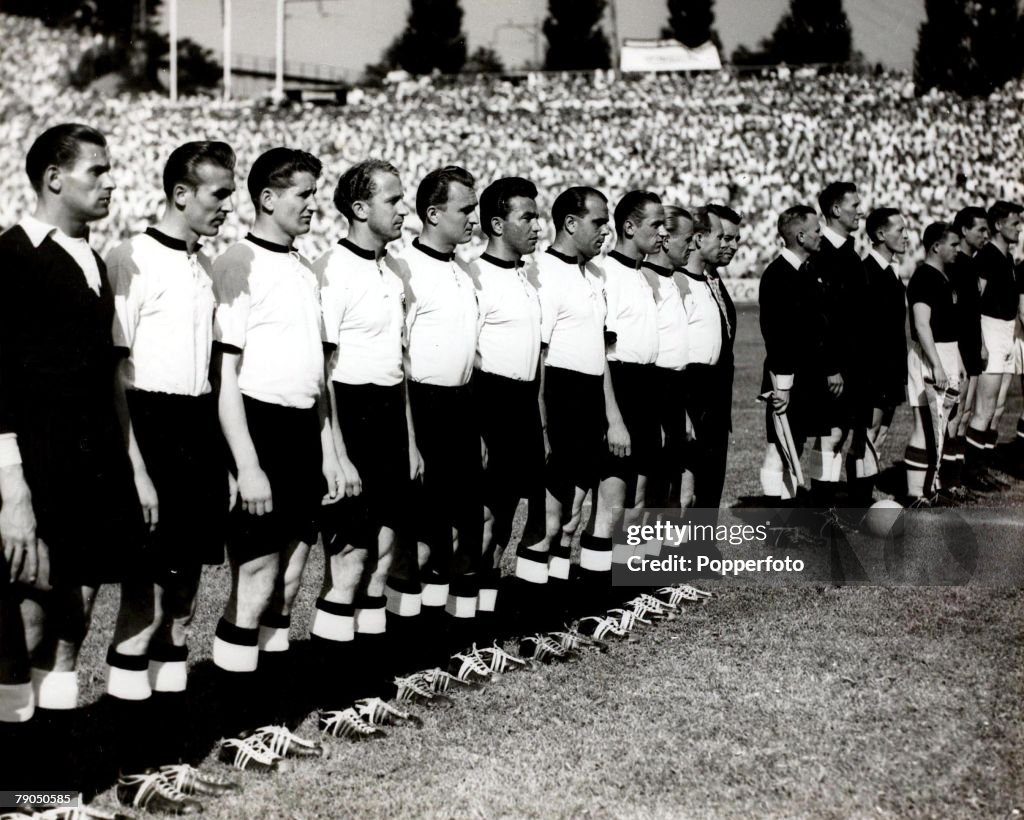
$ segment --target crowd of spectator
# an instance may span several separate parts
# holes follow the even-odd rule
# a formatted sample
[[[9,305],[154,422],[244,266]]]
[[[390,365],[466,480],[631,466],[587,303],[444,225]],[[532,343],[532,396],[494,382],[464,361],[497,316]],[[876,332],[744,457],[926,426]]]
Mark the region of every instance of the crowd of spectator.
[[[21,166],[29,143],[43,128],[68,119],[94,125],[108,136],[118,185],[111,217],[94,230],[94,245],[101,251],[156,219],[162,200],[160,174],[166,155],[182,141],[205,138],[227,140],[238,152],[240,192],[249,165],[265,149],[281,144],[308,150],[325,161],[320,214],[300,247],[314,257],[346,228],[329,201],[334,182],[349,164],[369,156],[387,159],[399,168],[410,199],[417,183],[430,169],[453,163],[465,166],[484,184],[501,175],[522,175],[537,183],[543,210],[565,186],[583,183],[603,189],[613,201],[631,188],[648,188],[687,206],[715,200],[744,214],[741,248],[729,269],[732,277],[755,278],[777,250],[775,215],[793,203],[812,203],[827,180],[850,179],[858,183],[866,208],[888,205],[902,209],[911,229],[911,247],[919,252],[919,234],[929,221],[949,217],[963,205],[1024,198],[1024,82],[1012,83],[983,100],[968,101],[937,91],[915,99],[907,75],[811,74],[773,71],[769,74],[532,75],[516,80],[486,78],[451,83],[425,80],[358,92],[346,106],[270,107],[261,102],[195,97],[173,104],[159,95],[111,97],[67,87],[66,76],[90,41],[69,32],[48,29],[36,21],[0,15],[0,228],[12,225],[34,200]],[[217,239],[215,251],[240,237],[252,215],[252,204],[240,193],[234,214]],[[415,216],[406,221],[411,236],[419,230]],[[915,258],[902,262],[908,276]]]

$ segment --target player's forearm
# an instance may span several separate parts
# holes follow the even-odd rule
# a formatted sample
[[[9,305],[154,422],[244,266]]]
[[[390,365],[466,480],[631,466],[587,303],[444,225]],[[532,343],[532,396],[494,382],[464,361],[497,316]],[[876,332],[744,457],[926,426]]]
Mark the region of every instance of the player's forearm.
[[[606,360],[603,383],[606,412],[606,418],[609,424],[622,424],[622,417],[615,396],[610,373],[610,365]]]
[[[322,446],[325,459],[330,454],[334,454],[338,459],[347,458],[347,453],[338,418],[337,400],[333,382],[328,381],[318,400],[318,412],[320,420]]]
[[[408,438],[410,447],[414,449],[417,447],[415,427],[409,394],[408,383],[408,378],[402,381],[403,400],[404,399]]]
[[[547,349],[542,347],[538,368],[539,371],[538,376],[539,380],[538,391],[538,401],[539,413],[542,429],[547,430],[547,420],[545,396],[544,392],[545,382],[545,373]]]
[[[31,494],[20,463],[0,467],[0,500],[4,506],[14,505],[20,501],[30,498]]]
[[[220,355],[221,363],[218,369],[217,392],[218,414],[222,430],[238,472],[259,467],[258,457],[249,433],[243,400],[237,379],[237,355]]]
[[[135,473],[139,475],[146,472],[146,466],[135,436],[127,401],[123,368],[119,366],[114,377],[114,394],[115,406],[124,441]]]

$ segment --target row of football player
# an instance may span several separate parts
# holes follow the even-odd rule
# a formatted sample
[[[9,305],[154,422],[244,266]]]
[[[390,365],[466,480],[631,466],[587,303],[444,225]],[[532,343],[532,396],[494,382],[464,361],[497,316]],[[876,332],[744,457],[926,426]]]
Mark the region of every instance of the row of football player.
[[[213,644],[218,712],[233,732],[267,723],[268,729],[232,737],[221,746],[221,757],[240,767],[274,769],[278,753],[307,754],[318,748],[269,721],[288,665],[289,618],[308,552],[321,527],[330,569],[311,624],[324,728],[332,733],[369,734],[380,703],[359,714],[346,708],[356,683],[379,693],[383,670],[448,653],[475,636],[474,615],[496,611],[498,545],[508,539],[517,501],[528,496],[541,533],[519,560],[518,573],[529,588],[569,577],[568,542],[545,546],[577,525],[584,491],[600,482],[598,510],[605,533],[591,536],[582,561],[596,591],[607,590],[613,522],[636,472],[627,424],[644,407],[659,339],[653,312],[631,326],[628,311],[607,316],[621,287],[590,262],[610,233],[607,203],[593,188],[571,188],[555,202],[560,234],[533,283],[520,271],[521,256],[537,246],[536,191],[525,179],[502,179],[482,193],[490,249],[471,278],[450,253],[473,232],[477,199],[472,175],[452,166],[428,175],[417,191],[417,206],[428,227],[403,259],[384,254],[407,213],[395,168],[374,160],[350,168],[338,183],[334,201],[350,222],[349,236],[313,269],[291,246],[309,227],[320,168],[315,156],[284,148],[262,154],[248,174],[248,189],[260,212],[249,236],[212,263],[198,248],[199,237],[215,235],[230,209],[235,188],[233,151],[222,143],[189,143],[171,154],[164,171],[167,208],[156,225],[113,251],[105,265],[88,247],[88,225],[108,214],[114,187],[104,136],[74,123],[48,130],[35,141],[25,161],[38,206],[0,239],[5,266],[0,452],[4,556],[13,585],[4,589],[3,719],[26,753],[18,764],[66,778],[72,770],[62,739],[78,703],[77,658],[99,584],[121,582],[121,606],[108,656],[108,699],[123,800],[139,806],[193,811],[181,788],[228,788],[192,770],[162,773],[147,764],[174,759],[182,749],[187,672],[185,634],[194,609],[202,564],[221,562],[225,539],[234,572],[231,594]],[[661,202],[652,194],[636,191],[616,209],[625,284],[646,293],[643,308],[655,306],[648,276],[670,274],[681,258],[666,257],[660,270],[640,271],[638,262],[669,245]],[[606,329],[619,316],[619,341],[608,331],[623,407],[605,443]],[[411,552],[395,550],[410,508],[416,509]],[[542,334],[547,356],[546,410],[537,404]],[[109,390],[111,346],[124,354],[112,395]],[[517,629],[542,611],[527,594],[524,601]],[[650,361],[630,362],[638,329]],[[380,649],[390,615],[398,642]],[[550,640],[538,635],[532,653],[550,653]],[[232,480],[224,469],[222,439],[230,451]],[[466,390],[478,362],[476,388]],[[646,436],[657,423],[645,414]]]
[[[851,183],[836,183],[825,188],[820,203],[824,227],[812,208],[797,205],[780,215],[778,228],[786,249],[765,271],[760,283],[760,318],[767,356],[763,389],[770,392],[775,412],[768,417],[768,444],[761,481],[768,496],[792,499],[799,483],[799,452],[805,438],[813,438],[812,500],[827,508],[834,500],[827,483],[840,481],[842,440],[850,438],[846,468],[854,507],[871,503],[871,484],[879,469],[878,457],[897,406],[908,399],[914,413],[914,426],[904,456],[907,473],[907,499],[917,504],[964,498],[968,493],[961,479],[966,461],[968,486],[987,491],[1002,483],[987,471],[1013,375],[1023,373],[1020,320],[1024,313],[1024,280],[1012,257],[1019,241],[1021,205],[1000,200],[987,210],[972,206],[959,211],[952,222],[933,222],[922,234],[925,254],[905,289],[895,270],[895,258],[907,252],[906,224],[897,209],[878,208],[867,217],[866,230],[873,248],[862,261],[849,238],[860,222],[859,196]],[[788,448],[777,417],[785,414],[791,439]],[[1017,426],[1018,442],[1024,438],[1024,419]],[[905,333],[910,306],[910,343]]]
[[[427,176],[416,195],[424,235],[398,258],[385,254],[406,213],[398,173],[384,162],[360,163],[341,176],[334,201],[350,223],[349,237],[311,268],[290,246],[309,226],[320,167],[315,157],[285,148],[266,152],[249,171],[248,188],[260,212],[249,236],[212,263],[197,250],[198,237],[217,234],[234,192],[233,153],[222,143],[190,143],[172,154],[165,170],[166,212],[156,226],[111,253],[108,273],[82,248],[86,224],[106,214],[113,189],[102,136],[73,126],[49,132],[30,151],[26,170],[41,199],[36,214],[4,236],[14,278],[5,350],[31,350],[42,374],[81,383],[82,361],[67,361],[57,338],[49,351],[27,338],[42,296],[31,287],[53,272],[51,302],[75,285],[115,309],[78,319],[113,326],[113,342],[128,354],[122,370],[127,441],[67,452],[33,434],[53,416],[29,394],[5,389],[4,544],[14,578],[55,590],[24,600],[33,681],[11,681],[12,715],[26,715],[34,697],[52,729],[56,713],[75,703],[74,662],[79,635],[38,637],[47,615],[62,613],[61,585],[95,588],[97,566],[82,567],[81,550],[97,549],[96,508],[104,513],[103,537],[131,548],[144,518],[151,529],[147,562],[123,552],[111,575],[122,581],[122,609],[109,655],[108,690],[121,732],[121,763],[173,756],[174,720],[160,734],[160,752],[138,738],[144,705],[165,694],[181,709],[186,677],[184,632],[195,600],[201,563],[219,563],[225,532],[235,583],[213,646],[222,716],[236,728],[263,724],[287,663],[288,619],[310,544],[322,524],[330,572],[313,616],[325,726],[365,734],[365,716],[340,708],[351,696],[354,638],[361,635],[360,662],[379,681],[383,655],[410,658],[414,644],[447,651],[466,644],[475,614],[495,611],[503,597],[520,622],[534,591],[569,577],[568,542],[577,529],[585,491],[597,486],[591,532],[584,533],[578,574],[589,590],[606,588],[626,500],[637,516],[649,477],[652,497],[689,504],[688,474],[698,490],[721,498],[736,316],[711,267],[729,260],[722,238],[740,219],[725,208],[664,209],[655,195],[633,191],[615,208],[617,247],[602,266],[594,261],[609,232],[607,203],[593,188],[570,188],[555,201],[556,241],[525,276],[521,258],[537,248],[535,190],[526,180],[503,179],[484,190],[479,203],[489,250],[467,273],[451,254],[473,231],[477,201],[473,177],[452,166]],[[281,727],[227,741],[222,754],[237,765],[273,767],[262,739],[279,752],[313,747]],[[517,502],[530,498],[528,533],[515,560],[519,587],[497,597],[497,547],[507,543]],[[152,773],[124,778],[124,798],[143,806],[173,790],[166,777]],[[72,503],[59,495],[44,465],[95,478]],[[228,491],[219,453],[222,433],[231,451],[239,497],[231,520],[220,526]],[[86,414],[71,427],[72,440],[95,440],[99,415]],[[398,549],[408,506],[415,508],[417,550]],[[23,369],[10,367],[4,385],[25,383]],[[79,292],[63,309],[86,311]],[[379,649],[385,626],[393,639],[386,654]],[[337,349],[324,360],[322,341]],[[111,540],[111,518],[122,528]]]

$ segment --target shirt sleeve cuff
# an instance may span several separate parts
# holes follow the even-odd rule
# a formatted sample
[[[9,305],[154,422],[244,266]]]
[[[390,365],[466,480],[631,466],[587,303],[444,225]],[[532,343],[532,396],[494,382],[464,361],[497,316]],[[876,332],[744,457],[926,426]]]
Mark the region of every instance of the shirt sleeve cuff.
[[[772,379],[776,390],[791,390],[794,382],[794,375],[790,374],[772,374]]]
[[[16,434],[12,433],[0,434],[0,468],[9,467],[22,464],[22,460],[17,440]]]

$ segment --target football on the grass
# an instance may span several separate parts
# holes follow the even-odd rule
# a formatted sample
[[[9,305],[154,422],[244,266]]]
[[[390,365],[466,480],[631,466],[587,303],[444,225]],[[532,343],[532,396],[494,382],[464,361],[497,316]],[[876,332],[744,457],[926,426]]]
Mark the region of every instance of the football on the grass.
[[[864,529],[872,535],[879,538],[893,537],[898,538],[904,534],[904,524],[903,515],[904,509],[897,501],[884,499],[876,502],[867,511],[862,522]]]

